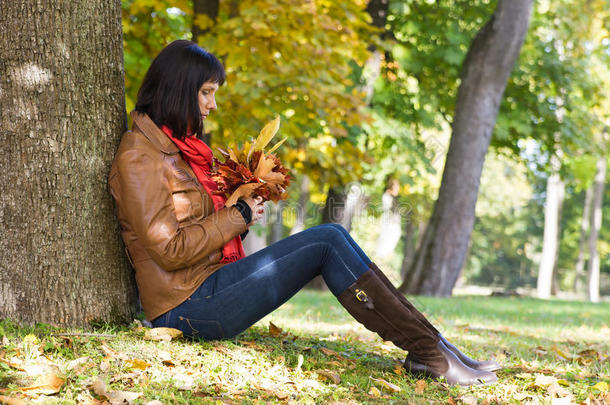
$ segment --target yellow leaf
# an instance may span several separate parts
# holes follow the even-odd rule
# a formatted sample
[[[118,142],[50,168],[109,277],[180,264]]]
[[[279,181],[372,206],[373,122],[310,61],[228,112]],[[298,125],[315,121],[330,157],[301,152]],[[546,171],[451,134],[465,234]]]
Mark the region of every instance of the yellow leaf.
[[[286,137],[280,141],[275,144],[270,150],[265,153],[268,155],[270,155],[271,154],[281,146],[288,138]]]
[[[126,364],[129,369],[136,369],[144,371],[145,370],[151,365],[143,360],[137,359],[126,360]]]
[[[194,21],[194,24],[202,30],[205,30],[213,26],[214,22],[208,15],[204,14],[196,14]]]
[[[169,341],[173,339],[177,339],[182,337],[183,333],[179,330],[172,328],[161,327],[157,328],[148,329],[145,333],[144,338],[148,340],[162,340]]]
[[[253,145],[252,151],[256,151],[263,150],[275,135],[279,129],[280,123],[280,116],[276,117],[276,118],[265,125],[259,134]]]
[[[416,382],[415,393],[422,395],[427,386],[427,382],[424,380],[419,380],[417,381]]]
[[[378,385],[383,388],[389,391],[394,392],[396,393],[401,391],[400,387],[381,378],[376,379],[375,378],[371,379]]]
[[[233,149],[234,148],[231,148],[228,150],[230,159],[231,159],[236,162],[239,162],[237,155]]]
[[[371,396],[375,397],[379,397],[381,396],[381,392],[375,386],[371,386],[371,387],[368,393]]]
[[[608,383],[601,381],[603,382],[599,382],[593,386],[593,388],[603,393],[604,393],[608,392],[609,388],[609,387]]]

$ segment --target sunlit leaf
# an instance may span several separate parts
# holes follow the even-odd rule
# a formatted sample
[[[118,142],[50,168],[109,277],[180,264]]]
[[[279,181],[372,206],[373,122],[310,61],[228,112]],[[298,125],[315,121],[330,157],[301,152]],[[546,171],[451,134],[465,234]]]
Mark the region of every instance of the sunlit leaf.
[[[157,328],[148,329],[143,337],[148,340],[160,340],[169,341],[173,339],[178,339],[183,337],[183,332],[174,328],[161,327]]]
[[[341,379],[338,373],[328,370],[316,370],[315,372],[319,375],[331,381],[335,384],[339,384],[341,381]]]
[[[402,391],[400,387],[381,378],[372,378],[373,381],[380,387],[386,390],[395,393]]]
[[[54,374],[48,374],[38,377],[36,380],[31,386],[21,388],[22,391],[35,392],[40,394],[49,395],[55,394],[59,392],[61,388],[64,384],[66,380]]]

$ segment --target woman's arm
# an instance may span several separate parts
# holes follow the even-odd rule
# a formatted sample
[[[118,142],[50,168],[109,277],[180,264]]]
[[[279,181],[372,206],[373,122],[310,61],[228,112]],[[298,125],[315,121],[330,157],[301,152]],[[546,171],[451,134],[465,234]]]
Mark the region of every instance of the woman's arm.
[[[141,150],[134,149],[123,152],[118,158],[116,182],[117,192],[115,198],[123,214],[124,219],[137,235],[139,241],[155,261],[167,271],[177,270],[197,263],[205,259],[232,239],[246,230],[247,226],[241,213],[234,207],[224,208],[191,224],[180,227],[174,211],[172,195],[164,170],[164,165],[161,159],[150,156]]]

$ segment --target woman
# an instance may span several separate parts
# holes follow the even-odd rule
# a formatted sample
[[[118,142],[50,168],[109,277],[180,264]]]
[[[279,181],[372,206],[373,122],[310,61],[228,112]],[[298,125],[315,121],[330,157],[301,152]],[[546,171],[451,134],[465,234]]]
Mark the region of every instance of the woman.
[[[203,135],[203,121],[216,108],[215,93],[225,80],[225,72],[217,58],[189,41],[178,40],[170,44],[152,62],[141,87],[133,116],[134,128],[124,134],[111,169],[108,185],[115,200],[128,256],[135,270],[141,303],[147,318],[157,327],[172,327],[182,330],[185,335],[210,339],[230,338],[238,334],[285,302],[316,276],[321,274],[332,292],[351,315],[369,329],[409,352],[404,365],[408,371],[444,378],[451,384],[467,385],[493,382],[497,378],[492,372],[500,367],[494,362],[477,362],[468,358],[443,338],[435,328],[398,292],[343,228],[333,224],[321,225],[291,236],[245,258],[241,242],[248,228],[262,216],[263,208],[261,199],[245,198],[232,207],[224,207],[225,198],[213,193],[216,187],[209,177],[213,157],[208,146],[197,138]]]

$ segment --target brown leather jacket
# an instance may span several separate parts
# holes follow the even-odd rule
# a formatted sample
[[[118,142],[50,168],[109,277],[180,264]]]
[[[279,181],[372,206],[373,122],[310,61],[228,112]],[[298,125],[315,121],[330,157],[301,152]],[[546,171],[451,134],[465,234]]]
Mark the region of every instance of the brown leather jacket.
[[[135,269],[141,304],[148,320],[152,320],[185,301],[203,282],[210,275],[221,267],[221,249],[228,241],[246,231],[247,227],[241,213],[234,207],[224,208],[215,212],[211,198],[198,181],[190,166],[182,159],[178,148],[148,116],[134,111],[131,115],[134,123],[133,130],[126,132],[123,136],[110,171],[109,180],[110,191],[115,200],[123,238],[131,262]]]

